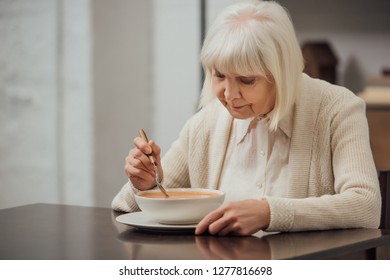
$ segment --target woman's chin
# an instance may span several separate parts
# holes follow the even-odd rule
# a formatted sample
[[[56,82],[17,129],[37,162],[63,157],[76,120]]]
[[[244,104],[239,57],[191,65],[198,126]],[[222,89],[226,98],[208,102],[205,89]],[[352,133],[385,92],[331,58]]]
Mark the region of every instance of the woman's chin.
[[[233,110],[230,110],[228,109],[229,112],[232,117],[236,119],[240,119],[242,120],[247,119],[251,117],[251,114],[245,112],[241,112]]]

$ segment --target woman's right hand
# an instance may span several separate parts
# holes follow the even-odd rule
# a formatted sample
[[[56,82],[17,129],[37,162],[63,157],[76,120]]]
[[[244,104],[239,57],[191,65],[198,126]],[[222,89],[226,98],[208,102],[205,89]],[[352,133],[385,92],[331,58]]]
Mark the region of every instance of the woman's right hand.
[[[125,172],[132,183],[134,187],[140,190],[147,190],[155,187],[155,171],[153,165],[149,159],[148,155],[152,153],[152,151],[155,156],[155,160],[157,164],[160,180],[161,182],[163,178],[163,171],[161,167],[161,161],[160,154],[161,150],[159,146],[153,141],[146,142],[145,140],[140,137],[136,137],[134,140],[135,147],[129,151],[129,153],[125,160]]]

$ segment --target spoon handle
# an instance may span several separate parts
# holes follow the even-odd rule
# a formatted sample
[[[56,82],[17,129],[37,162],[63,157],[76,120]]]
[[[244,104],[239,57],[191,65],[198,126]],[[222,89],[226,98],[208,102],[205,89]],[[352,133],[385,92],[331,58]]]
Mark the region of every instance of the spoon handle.
[[[148,137],[147,136],[144,130],[143,129],[139,129],[139,133],[140,137],[148,143],[149,143]],[[152,151],[151,153],[147,155],[149,159],[154,166],[158,165],[157,164],[155,160],[154,154]]]
[[[156,184],[159,188],[162,193],[167,197],[169,197],[169,196],[163,186],[161,185],[160,178],[158,171],[157,164],[155,158],[155,156],[153,152],[151,152],[151,153],[147,155],[150,161],[154,167],[156,176],[155,177],[155,182]],[[139,133],[140,137],[148,143],[149,143],[148,137],[143,129],[139,129]]]

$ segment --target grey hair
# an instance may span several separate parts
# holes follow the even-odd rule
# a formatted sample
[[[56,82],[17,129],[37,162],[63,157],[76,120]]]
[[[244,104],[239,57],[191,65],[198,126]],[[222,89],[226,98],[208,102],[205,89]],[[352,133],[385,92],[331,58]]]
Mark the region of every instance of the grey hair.
[[[225,74],[256,75],[267,77],[271,76],[275,83],[276,91],[276,101],[274,109],[271,115],[270,129],[276,129],[279,121],[287,112],[294,102],[304,66],[302,54],[291,20],[287,11],[276,2],[268,1],[246,1],[226,7],[218,16],[208,31],[202,48],[200,58],[205,74],[200,103],[200,109],[216,97],[212,89],[212,69],[215,68]]]

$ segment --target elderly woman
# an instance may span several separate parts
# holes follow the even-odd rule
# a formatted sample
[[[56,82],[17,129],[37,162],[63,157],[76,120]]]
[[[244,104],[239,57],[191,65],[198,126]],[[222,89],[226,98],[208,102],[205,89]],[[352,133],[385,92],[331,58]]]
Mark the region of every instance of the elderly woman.
[[[125,168],[129,181],[112,201],[112,208],[121,211],[139,211],[133,197],[136,191],[154,188],[154,169],[146,155],[153,151],[156,155],[160,173],[164,172],[163,183],[167,188],[188,187],[214,188],[226,191],[226,203],[206,216],[197,226],[196,233],[249,235],[260,230],[273,231],[293,231],[341,228],[377,228],[379,224],[381,203],[377,175],[371,151],[364,102],[347,89],[303,75],[303,57],[290,18],[284,9],[276,2],[241,2],[228,7],[222,11],[208,32],[201,53],[201,61],[205,71],[205,77],[199,111],[185,125],[178,138],[160,162],[160,149],[153,140],[147,143],[139,137],[134,140],[135,147],[127,155]]]

